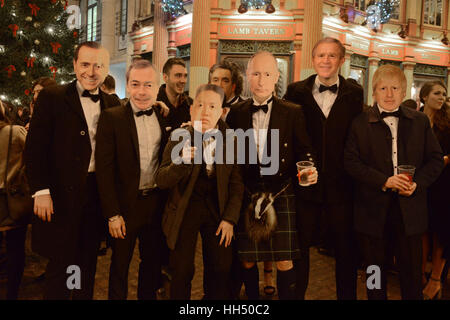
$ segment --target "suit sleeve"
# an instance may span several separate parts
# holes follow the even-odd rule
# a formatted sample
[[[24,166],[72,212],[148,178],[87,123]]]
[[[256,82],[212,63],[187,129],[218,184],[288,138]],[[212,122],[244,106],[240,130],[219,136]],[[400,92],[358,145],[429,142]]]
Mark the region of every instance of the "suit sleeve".
[[[172,141],[170,138],[164,150],[163,157],[161,164],[159,168],[156,173],[156,183],[159,188],[164,189],[168,189],[172,188],[178,184],[182,179],[190,175],[193,168],[193,164],[174,164],[171,159],[172,149],[181,141]]]
[[[359,182],[372,186],[372,187],[381,189],[384,184],[389,177],[383,173],[365,164],[362,160],[360,156],[360,140],[358,135],[357,126],[358,117],[352,124],[349,134],[347,138],[346,145],[344,151],[344,167],[348,174],[352,177]]]
[[[428,120],[426,118],[425,124],[425,128],[424,165],[416,170],[414,177],[414,180],[417,184],[417,188],[428,188],[439,176],[444,167],[443,154],[439,143],[436,137],[433,132]]]
[[[33,194],[40,190],[46,189],[50,189],[50,162],[49,155],[51,154],[51,150],[54,128],[54,123],[52,107],[52,102],[55,98],[50,96],[49,91],[43,90],[38,97],[34,110],[33,116],[31,119],[30,126],[25,145],[24,158],[25,158],[26,172],[32,195]]]
[[[290,101],[294,103],[300,103],[295,101],[295,91],[294,84],[290,84],[289,86],[288,84],[287,90],[283,98],[284,99],[288,101]]]
[[[115,158],[116,151],[115,142],[115,133],[112,124],[114,120],[110,112],[104,111],[100,115],[97,129],[95,154],[96,174],[99,192],[104,216],[108,218],[121,214],[118,201],[118,197],[116,189],[115,176],[117,168]]]

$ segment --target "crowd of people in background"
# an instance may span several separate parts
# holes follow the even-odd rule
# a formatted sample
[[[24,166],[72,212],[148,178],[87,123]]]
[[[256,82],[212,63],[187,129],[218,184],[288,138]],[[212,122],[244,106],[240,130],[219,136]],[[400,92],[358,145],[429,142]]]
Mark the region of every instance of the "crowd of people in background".
[[[0,104],[0,158],[0,238],[6,245],[7,299],[17,299],[25,263],[25,240],[28,225],[32,220],[32,250],[49,260],[45,272],[44,299],[74,299],[88,300],[93,298],[97,258],[102,241],[107,238],[112,251],[109,279],[108,299],[127,299],[129,266],[137,241],[139,246],[138,300],[156,299],[158,290],[169,282],[169,299],[190,300],[197,238],[201,233],[204,267],[203,280],[204,300],[240,299],[243,286],[247,299],[260,299],[258,262],[264,262],[264,295],[277,295],[280,300],[304,300],[309,285],[310,247],[319,246],[334,256],[337,300],[357,300],[357,268],[376,264],[381,270],[381,286],[367,288],[367,299],[387,300],[387,271],[394,266],[399,272],[402,298],[407,300],[440,299],[446,276],[446,264],[450,256],[450,208],[447,197],[450,186],[450,99],[445,85],[439,81],[426,82],[420,91],[420,105],[413,99],[406,100],[406,77],[400,68],[390,65],[379,67],[372,78],[374,106],[364,105],[364,90],[354,79],[345,79],[338,73],[345,60],[345,48],[339,40],[327,37],[317,43],[311,53],[316,74],[302,81],[290,83],[283,98],[276,95],[276,86],[280,76],[275,55],[265,51],[258,52],[250,58],[244,75],[232,61],[224,60],[210,67],[208,83],[200,86],[191,98],[185,91],[189,72],[183,59],[169,58],[162,69],[162,76],[148,60],[135,58],[126,73],[127,98],[121,100],[115,92],[115,79],[109,74],[109,53],[96,42],[84,42],[77,47],[73,61],[76,81],[60,86],[51,78],[39,78],[33,84],[31,105],[15,107],[3,100]],[[11,218],[8,202],[10,179],[24,169],[34,204],[32,212],[20,223]],[[229,128],[251,133],[243,146],[246,156],[244,163],[238,161],[237,141],[227,146],[218,143],[217,133],[227,137]],[[77,265],[82,273],[80,285],[67,286],[67,267]],[[216,156],[227,151],[234,156],[231,163],[217,163]],[[279,164],[275,173],[267,174],[273,154],[277,155]],[[244,80],[248,83],[250,97],[242,97]],[[309,162],[309,168],[300,168],[299,162]],[[200,145],[194,143],[198,134],[201,138]],[[256,153],[254,163],[247,155]],[[405,164],[413,172],[402,171]]]

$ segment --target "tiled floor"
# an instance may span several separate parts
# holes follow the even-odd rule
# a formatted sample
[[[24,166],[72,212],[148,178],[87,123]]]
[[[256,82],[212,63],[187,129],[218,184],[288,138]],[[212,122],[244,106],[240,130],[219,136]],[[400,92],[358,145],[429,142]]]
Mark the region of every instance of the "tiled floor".
[[[334,259],[318,253],[316,249],[312,247],[311,254],[311,266],[309,287],[307,293],[306,298],[310,300],[332,300],[336,299],[334,275]],[[35,279],[44,271],[45,265],[45,261],[38,256],[32,253],[29,249],[29,241],[27,241],[27,250],[26,267],[22,283],[20,295],[19,299],[32,300],[41,299],[43,282]],[[107,255],[98,257],[95,291],[95,299],[100,300],[107,299],[109,266],[111,250],[108,250]],[[201,255],[201,241],[198,241],[195,263],[196,270],[192,286],[192,299],[197,300],[201,299],[203,294],[202,283],[202,275],[203,269]],[[130,268],[129,279],[129,299],[136,299],[137,281],[137,274],[139,261],[137,249],[135,252]],[[400,290],[397,276],[389,273],[388,282],[389,289],[388,293],[389,299],[396,300],[400,299]],[[365,284],[365,278],[363,273],[359,270],[358,277],[358,299],[362,300],[366,299]],[[261,297],[264,299],[277,299],[276,295],[272,297],[266,297],[262,291],[263,281],[262,262],[260,268],[260,279]],[[0,281],[0,299],[4,299],[5,295],[5,283]],[[450,299],[448,280],[444,296],[445,299]],[[246,299],[243,295],[241,299]]]

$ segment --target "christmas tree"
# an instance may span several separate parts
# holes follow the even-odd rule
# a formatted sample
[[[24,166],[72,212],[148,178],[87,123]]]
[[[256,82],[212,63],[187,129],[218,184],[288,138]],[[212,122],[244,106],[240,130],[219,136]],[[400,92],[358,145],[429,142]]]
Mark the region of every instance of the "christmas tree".
[[[53,0],[0,0],[0,20],[2,24],[0,31],[0,98],[5,101],[9,101],[15,105],[28,105],[32,96],[31,92],[32,82],[40,77],[46,76],[53,77],[59,84],[74,80],[72,63],[74,50],[78,42],[79,30],[75,29],[69,29],[67,25],[69,14],[65,12],[67,1]]]

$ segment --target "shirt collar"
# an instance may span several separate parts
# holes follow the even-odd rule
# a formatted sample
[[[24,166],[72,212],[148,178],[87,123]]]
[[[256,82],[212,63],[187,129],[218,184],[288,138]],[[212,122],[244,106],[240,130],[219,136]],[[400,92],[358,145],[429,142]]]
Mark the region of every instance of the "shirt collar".
[[[131,98],[129,101],[134,114],[140,111],[144,111],[152,109],[152,106],[149,107],[149,108],[142,110],[136,107],[132,101],[131,102]]]
[[[379,111],[380,115],[381,115],[382,112],[387,112],[389,113],[394,112],[400,109],[399,108],[398,106],[396,109],[389,111],[382,108],[377,104],[377,107]]]
[[[319,80],[319,76],[317,75],[315,79],[314,85],[317,91],[321,84],[322,85],[327,86],[331,86],[335,84],[336,84],[339,89],[340,80],[339,79],[339,75],[337,78],[336,82],[331,84],[332,85],[326,85]],[[337,95],[337,92],[336,93]]]
[[[234,94],[231,98],[226,101],[226,103],[230,103],[231,102],[236,98],[238,97],[235,95]]]
[[[79,81],[77,79],[76,84],[77,90],[80,97],[81,97],[81,96],[84,91],[85,90]],[[94,93],[90,92],[93,94],[99,94],[99,90],[97,87]]]
[[[273,101],[273,99],[270,103],[270,104],[268,104],[268,101],[273,98],[273,95],[271,96],[262,103],[261,104],[257,102],[254,98],[255,97],[252,97],[253,103],[253,104],[257,106],[262,105],[270,105]]]

